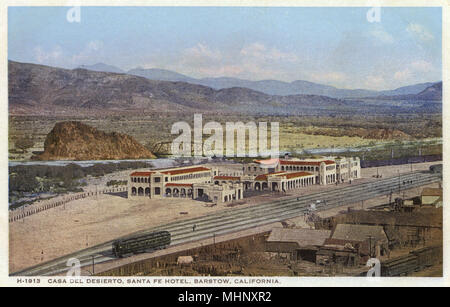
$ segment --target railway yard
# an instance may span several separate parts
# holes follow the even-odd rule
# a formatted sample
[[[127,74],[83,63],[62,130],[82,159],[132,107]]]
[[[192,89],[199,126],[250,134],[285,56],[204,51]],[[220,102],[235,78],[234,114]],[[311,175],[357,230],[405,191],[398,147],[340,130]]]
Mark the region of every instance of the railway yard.
[[[316,203],[315,213],[323,218],[331,217],[348,208],[363,210],[388,203],[390,198],[402,197],[406,199],[418,196],[423,187],[437,187],[441,180],[440,175],[426,172],[432,163],[383,167],[362,170],[362,179],[349,183],[323,187],[316,186],[290,194],[268,193],[245,199],[243,203],[236,206],[225,205],[209,207],[200,202],[192,200],[151,200],[151,206],[141,200],[131,201],[120,195],[104,195],[88,200],[77,200],[63,208],[55,208],[26,218],[22,221],[10,223],[10,273],[14,275],[52,275],[63,274],[67,269],[67,259],[76,258],[88,268],[94,261],[97,275],[109,272],[117,276],[119,268],[138,261],[160,257],[173,257],[187,250],[202,248],[208,250],[216,244],[225,244],[230,240],[236,240],[250,236],[252,242],[260,242],[262,234],[267,233],[273,226],[280,226],[280,222],[289,221],[303,227],[308,226],[304,215],[311,211],[311,203]],[[149,233],[158,230],[170,231],[172,237],[172,243],[167,249],[120,259],[114,257],[111,249],[114,239],[125,236]],[[197,274],[224,275],[228,272],[256,275],[272,275],[257,267],[255,263],[268,261],[262,253],[243,257],[255,265],[236,268],[213,263],[235,256],[211,256],[201,258],[209,264],[190,273],[173,268],[166,270],[167,274]],[[303,271],[313,275],[330,274],[327,270],[314,268],[304,270],[300,268],[285,270],[285,261],[272,259],[270,263],[279,268],[271,270],[285,276],[303,275]],[[151,275],[161,273],[161,270],[150,270],[148,265],[146,270],[127,272],[133,274]],[[355,269],[340,273],[356,274]],[[377,173],[383,174],[383,178],[374,178]],[[85,270],[85,274],[93,274],[92,270]]]

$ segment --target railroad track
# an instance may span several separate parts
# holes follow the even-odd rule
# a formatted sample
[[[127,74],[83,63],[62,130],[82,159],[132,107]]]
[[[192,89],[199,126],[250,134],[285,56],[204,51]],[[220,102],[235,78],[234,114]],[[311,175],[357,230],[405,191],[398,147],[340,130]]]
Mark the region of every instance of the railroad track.
[[[165,230],[170,232],[172,236],[171,246],[182,244],[208,238],[214,236],[238,231],[276,222],[303,215],[310,209],[310,205],[320,200],[316,207],[316,212],[344,205],[358,202],[400,191],[418,187],[441,180],[440,175],[422,172],[413,172],[397,177],[392,177],[375,181],[343,187],[297,197],[288,198],[245,208],[227,210],[204,216],[170,223],[135,233],[124,237],[125,238],[148,233],[159,230]],[[11,276],[31,276],[52,275],[68,271],[67,262],[70,258],[77,258],[83,266],[91,264],[94,258],[94,263],[100,263],[116,259],[112,254],[111,248],[114,241],[109,241],[102,244],[70,254],[36,266],[11,274]],[[195,231],[192,230],[195,224]]]

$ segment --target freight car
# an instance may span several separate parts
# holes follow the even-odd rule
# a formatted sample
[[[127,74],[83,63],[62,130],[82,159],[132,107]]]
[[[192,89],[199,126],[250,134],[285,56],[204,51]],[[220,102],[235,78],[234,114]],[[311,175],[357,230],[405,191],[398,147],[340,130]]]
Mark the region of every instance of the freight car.
[[[125,255],[133,254],[160,249],[166,248],[170,244],[171,240],[171,234],[167,231],[159,231],[143,235],[124,239],[118,240],[114,242],[112,250],[114,255],[121,258]]]
[[[406,276],[410,274],[424,269],[431,266],[442,262],[442,245],[436,245],[434,246],[430,246],[415,250],[412,251],[407,255],[384,261],[381,264],[381,276]]]

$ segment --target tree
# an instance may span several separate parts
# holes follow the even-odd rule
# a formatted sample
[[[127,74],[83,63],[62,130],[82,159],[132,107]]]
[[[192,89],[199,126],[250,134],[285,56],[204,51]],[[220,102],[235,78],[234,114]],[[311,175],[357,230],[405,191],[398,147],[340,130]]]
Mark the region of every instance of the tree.
[[[26,150],[33,147],[34,146],[34,142],[31,137],[22,137],[24,138],[19,138],[15,143],[15,147],[21,149],[24,154]]]

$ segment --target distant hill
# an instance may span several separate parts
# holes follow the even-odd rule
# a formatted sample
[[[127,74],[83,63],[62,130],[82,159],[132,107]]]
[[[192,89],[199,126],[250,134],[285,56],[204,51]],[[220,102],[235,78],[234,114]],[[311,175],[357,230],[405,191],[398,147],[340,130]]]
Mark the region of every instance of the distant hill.
[[[156,158],[153,154],[140,144],[132,137],[124,134],[114,132],[112,133],[106,133],[89,126],[76,121],[62,122],[57,123],[47,136],[44,145],[44,152],[38,156],[33,157],[37,160],[99,160]]]
[[[257,115],[322,115],[365,114],[403,112],[415,112],[415,107],[422,107],[421,102],[415,106],[401,101],[393,104],[388,100],[369,101],[358,99],[339,99],[321,95],[296,94],[292,95],[273,95],[243,87],[234,87],[218,89],[186,82],[158,81],[124,73],[99,72],[79,68],[71,70],[40,65],[8,61],[9,113],[13,115],[63,115],[67,116],[80,115],[100,115],[115,114],[167,112],[179,114],[186,114],[196,112],[222,114],[227,113]],[[423,110],[435,110],[439,113],[439,106],[431,106],[425,105]]]
[[[191,78],[186,76],[172,71],[161,69],[149,69],[138,68],[127,71],[128,74],[133,75],[144,77],[151,80],[167,81],[180,82],[185,82],[197,84],[195,81],[197,79]]]
[[[271,95],[245,88],[236,87],[217,90],[209,87],[183,82],[156,81],[132,75],[92,71],[84,69],[64,69],[40,65],[9,61],[9,110],[11,114],[35,114],[46,115],[59,114],[74,115],[82,113],[93,114],[103,114],[109,112],[123,113],[128,111],[141,112],[209,112],[243,112],[251,114],[259,113],[272,114],[281,114],[302,113],[325,108],[332,110],[341,106],[345,108],[346,102],[328,97],[312,95],[301,95],[281,96]]]
[[[428,83],[423,83],[407,86],[401,87],[394,90],[381,91],[377,94],[382,95],[389,96],[400,95],[417,94],[429,87],[435,84],[436,83],[430,82],[426,82]]]
[[[117,67],[110,65],[109,65],[102,63],[96,63],[98,64],[90,65],[82,65],[79,67],[78,68],[90,70],[94,71],[107,72],[120,73],[124,73],[126,72]]]
[[[144,77],[151,80],[161,81],[184,82],[206,86],[215,89],[223,89],[237,87],[247,88],[267,94],[283,96],[303,94],[304,95],[315,95],[326,96],[334,98],[361,98],[417,94],[434,84],[433,82],[422,83],[402,87],[392,90],[377,91],[364,89],[341,89],[331,86],[302,80],[298,80],[291,82],[287,82],[275,80],[264,80],[254,81],[230,77],[203,78],[199,79],[190,77],[170,70],[153,68],[148,69],[142,68],[137,68],[126,71],[111,65],[101,63],[93,65],[83,65],[78,68],[81,68],[96,71],[123,73]]]
[[[207,86],[216,89],[221,89],[237,87],[242,87],[265,93],[265,94],[282,96],[303,94],[304,95],[313,95],[328,96],[334,98],[354,98],[398,95],[417,94],[433,84],[431,82],[412,85],[398,88],[393,90],[377,91],[362,89],[340,89],[332,86],[301,80],[290,82],[286,82],[275,80],[266,80],[254,81],[236,78],[228,77],[207,78],[197,79],[168,70],[158,69],[146,69],[141,68],[130,70],[126,73],[141,76],[153,80],[178,81]]]
[[[415,96],[416,100],[425,100],[442,101],[442,82],[438,82],[428,87],[418,94]]]
[[[421,101],[442,101],[442,82],[438,82],[436,83],[431,83],[425,88],[416,94],[412,94],[394,95],[388,96],[390,95],[377,96],[377,99],[394,100],[398,100]]]

